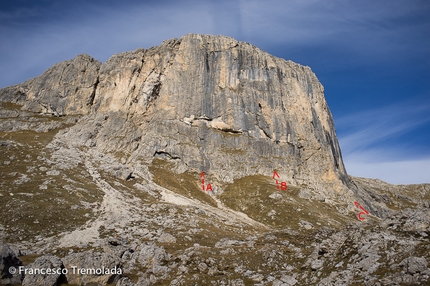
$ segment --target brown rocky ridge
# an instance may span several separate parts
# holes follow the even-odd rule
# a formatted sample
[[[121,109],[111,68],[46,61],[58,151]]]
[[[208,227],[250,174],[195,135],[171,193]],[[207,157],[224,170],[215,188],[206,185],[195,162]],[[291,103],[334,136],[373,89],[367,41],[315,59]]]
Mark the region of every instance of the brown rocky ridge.
[[[103,64],[86,54],[57,64],[41,75],[17,85],[0,89],[0,146],[3,155],[0,166],[1,185],[0,204],[3,213],[0,223],[2,283],[33,285],[76,284],[117,285],[397,285],[429,282],[430,184],[395,186],[380,181],[349,176],[344,166],[331,114],[324,97],[324,88],[310,68],[272,56],[252,45],[228,37],[192,34],[163,42],[160,46],[114,55]],[[18,267],[23,264],[28,269],[45,268],[66,269],[57,275],[8,273],[9,266]],[[103,273],[75,274],[72,267],[83,269],[105,269]],[[121,274],[113,273],[112,269],[120,269]]]

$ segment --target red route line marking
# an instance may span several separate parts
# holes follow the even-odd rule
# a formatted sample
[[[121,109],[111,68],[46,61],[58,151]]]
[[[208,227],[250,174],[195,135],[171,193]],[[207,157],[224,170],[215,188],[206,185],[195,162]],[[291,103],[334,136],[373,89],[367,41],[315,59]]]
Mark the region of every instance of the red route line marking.
[[[359,202],[354,202],[354,204],[356,207],[361,209],[363,211],[357,214],[357,218],[361,221],[364,221],[365,219],[365,218],[360,216],[364,215],[368,215],[369,213],[368,211],[364,209],[365,208],[358,203]]]
[[[200,176],[201,180],[202,188],[203,191],[213,191],[213,189],[210,183],[209,182],[205,188],[205,179],[204,181],[205,172],[201,172]]]
[[[276,177],[280,179],[280,177],[278,173],[277,173],[275,169],[274,172],[272,176],[273,177],[271,178],[276,180],[276,186],[278,190],[283,190],[283,191],[287,190],[287,186],[286,182],[281,182],[280,187],[279,185],[279,181],[276,179],[274,178]]]

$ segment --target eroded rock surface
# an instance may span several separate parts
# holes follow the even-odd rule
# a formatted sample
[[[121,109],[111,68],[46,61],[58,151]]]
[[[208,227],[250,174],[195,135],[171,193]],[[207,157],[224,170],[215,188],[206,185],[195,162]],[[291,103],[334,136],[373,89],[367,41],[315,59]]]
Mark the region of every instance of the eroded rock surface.
[[[193,34],[165,42],[159,47],[114,55],[103,65],[88,56],[81,55],[72,60],[57,64],[39,77],[0,91],[0,100],[23,104],[22,109],[58,115],[83,114],[87,116],[61,136],[73,139],[73,145],[94,147],[104,152],[113,153],[129,164],[141,160],[147,164],[157,157],[174,161],[177,172],[192,171],[205,171],[221,182],[229,182],[247,175],[268,174],[275,169],[282,170],[284,180],[291,184],[306,184],[325,187],[317,192],[324,192],[329,196],[346,195],[348,179],[342,160],[331,115],[323,94],[324,89],[310,68],[275,57],[247,43],[240,42],[228,37]]]

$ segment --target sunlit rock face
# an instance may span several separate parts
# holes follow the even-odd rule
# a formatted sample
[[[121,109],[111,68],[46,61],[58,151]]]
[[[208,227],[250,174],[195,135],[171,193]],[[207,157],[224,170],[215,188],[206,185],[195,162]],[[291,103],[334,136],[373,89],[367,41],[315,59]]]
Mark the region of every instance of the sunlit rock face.
[[[91,146],[103,152],[113,153],[132,166],[136,162],[150,164],[154,158],[159,157],[174,162],[176,171],[204,171],[220,182],[229,182],[247,175],[261,174],[270,175],[275,168],[288,184],[305,184],[321,193],[331,196],[346,192],[347,175],[343,164],[331,114],[324,97],[324,89],[310,68],[271,55],[248,43],[240,42],[228,37],[190,34],[178,39],[169,40],[156,47],[113,55],[106,63],[102,64],[87,55],[80,55],[74,59],[57,64],[40,76],[19,85],[2,90],[2,99],[22,104],[24,109],[57,115],[84,114],[85,118],[66,132],[72,144]]]
[[[5,102],[11,102],[23,105],[23,109],[36,112],[51,114],[58,116],[81,114],[86,114],[90,112],[90,108],[93,102],[98,82],[99,69],[102,64],[98,61],[87,55],[82,54],[71,60],[58,63],[50,68],[38,77],[28,80],[21,84],[1,89],[0,92],[0,101]]]

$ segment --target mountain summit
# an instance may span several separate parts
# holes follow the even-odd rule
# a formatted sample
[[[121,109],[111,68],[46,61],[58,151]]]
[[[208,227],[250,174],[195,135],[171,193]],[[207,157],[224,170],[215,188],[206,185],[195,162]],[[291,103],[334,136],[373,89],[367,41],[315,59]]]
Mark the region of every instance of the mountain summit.
[[[249,175],[270,175],[276,168],[290,185],[307,184],[312,187],[323,186],[332,195],[346,192],[347,174],[344,167],[332,117],[324,97],[324,89],[310,68],[275,57],[247,43],[237,41],[229,37],[189,34],[180,39],[168,40],[158,47],[113,55],[104,65],[86,55],[79,55],[75,59],[57,64],[38,77],[12,88],[2,90],[1,99],[23,105],[23,109],[31,111],[56,115],[86,115],[87,120],[83,121],[93,134],[90,139],[77,135],[78,142],[94,146],[101,151],[111,153],[123,153],[119,156],[128,162],[142,160],[148,164],[156,157],[162,157],[175,163],[176,171],[183,172],[189,170],[208,173],[219,181],[226,182]],[[108,118],[97,128],[104,114]],[[122,139],[112,140],[114,136]]]

